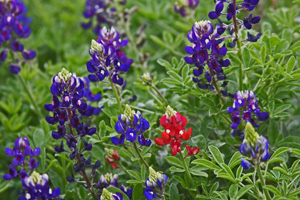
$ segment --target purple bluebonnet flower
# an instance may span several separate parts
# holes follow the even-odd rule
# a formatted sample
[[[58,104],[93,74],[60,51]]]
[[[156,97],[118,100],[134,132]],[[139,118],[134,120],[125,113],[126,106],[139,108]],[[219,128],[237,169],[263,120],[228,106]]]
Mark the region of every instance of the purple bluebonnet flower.
[[[102,192],[102,194],[99,199],[100,200],[123,200],[123,197],[121,193],[116,193],[114,194],[110,192],[105,188],[104,188]]]
[[[186,56],[185,60],[188,64],[195,65],[196,69],[193,70],[194,76],[193,81],[198,84],[198,87],[202,89],[207,89],[214,90],[214,86],[210,83],[213,81],[223,80],[227,78],[223,71],[223,67],[226,67],[230,65],[229,59],[223,59],[227,52],[227,48],[225,46],[221,46],[221,44],[224,40],[224,38],[218,38],[218,34],[214,30],[213,26],[210,21],[199,21],[194,24],[192,28],[188,33],[187,36],[189,40],[194,45],[185,47],[186,53],[193,57]],[[200,78],[201,74],[204,74],[204,78]],[[208,65],[208,69],[204,68]],[[227,93],[223,91],[225,95]]]
[[[49,178],[47,174],[43,174],[41,175],[33,170],[33,172],[30,176],[26,176],[22,179],[23,189],[24,187],[24,192],[22,192],[22,197],[17,198],[20,200],[28,200],[45,199],[49,199],[49,200],[58,198],[60,194],[60,188],[57,188],[52,191],[52,190],[49,186]]]
[[[187,14],[187,10],[190,9],[194,9],[198,6],[199,2],[199,0],[179,0],[175,2],[175,4],[174,8],[175,12],[180,13],[182,17],[185,17]]]
[[[98,34],[103,25],[107,25],[110,26],[115,24],[116,22],[116,12],[114,8],[110,8],[111,4],[111,2],[106,0],[86,0],[85,9],[83,13],[84,18],[86,18],[87,22],[81,24],[82,28],[87,29],[92,27],[93,26],[93,30],[95,34]],[[93,25],[94,21],[96,21],[96,25]],[[96,20],[93,19],[97,18],[96,19]]]
[[[90,151],[92,148],[92,144],[90,144],[83,139],[87,135],[91,136],[95,134],[96,130],[94,127],[90,128],[84,122],[80,122],[80,118],[92,116],[94,109],[88,107],[86,102],[82,99],[84,96],[84,81],[76,76],[76,74],[72,74],[63,68],[59,74],[54,76],[52,85],[50,89],[53,96],[52,104],[47,104],[44,106],[46,110],[53,113],[52,117],[47,115],[46,120],[49,124],[53,125],[58,123],[57,130],[52,132],[52,137],[57,140],[60,139],[66,139],[66,143],[70,151],[64,149],[64,144],[62,141],[60,146],[55,146],[55,150],[59,153],[64,152],[70,153],[69,157],[72,161],[74,159],[78,162],[73,167],[74,171],[77,172],[85,171],[86,168],[92,168],[91,176],[92,180],[95,175],[95,170],[100,167],[100,161],[96,161],[95,164],[91,164],[91,156],[87,160],[82,153],[85,151]],[[78,148],[81,141],[83,141],[83,144],[80,149]]]
[[[116,137],[112,137],[111,140],[115,145],[119,145],[124,144],[125,138],[132,143],[134,143],[137,139],[141,146],[149,146],[151,145],[151,141],[150,139],[146,139],[143,135],[144,132],[149,129],[150,125],[148,121],[145,119],[141,117],[141,113],[138,111],[136,114],[135,111],[132,111],[128,104],[126,107],[124,113],[119,115],[117,123],[115,125],[115,130],[122,135],[118,138]]]
[[[29,26],[26,24],[30,22],[30,19],[26,17],[27,9],[25,5],[22,1],[18,0],[5,0],[0,2],[0,45],[3,50],[0,55],[0,64],[7,59],[7,51],[11,51],[13,56],[17,58],[17,52],[21,52],[22,55],[25,60],[29,60],[33,59],[36,55],[35,51],[29,50],[24,50],[24,45],[20,43],[19,39],[30,37],[29,36],[31,32]],[[20,72],[20,66],[23,61],[22,59],[15,59],[17,63],[12,63],[8,66],[12,74],[17,74]]]
[[[12,161],[12,165],[9,165],[9,173],[3,175],[4,180],[9,180],[13,178],[16,178],[20,176],[22,178],[21,174],[25,172],[23,170],[28,168],[32,170],[38,167],[40,161],[36,161],[33,157],[35,157],[39,156],[41,151],[40,147],[36,147],[33,151],[30,147],[30,144],[27,137],[25,135],[24,138],[21,137],[15,140],[15,145],[13,149],[7,148],[6,146],[5,151],[5,152],[8,157],[14,157]],[[16,170],[19,165],[21,170]]]
[[[242,167],[246,170],[251,168],[252,164],[257,165],[259,166],[261,162],[266,162],[268,161],[270,157],[269,150],[269,145],[268,140],[264,137],[259,135],[255,132],[254,128],[250,122],[247,122],[245,129],[245,137],[239,148],[240,153],[244,156],[246,156],[251,159],[252,163],[245,159],[243,158],[242,157],[241,163]]]
[[[245,28],[247,29],[251,29],[252,28],[252,24],[256,24],[260,22],[260,17],[258,16],[253,17],[252,13],[248,16],[246,16],[243,20],[237,19],[236,15],[243,10],[245,10],[252,11],[259,2],[259,0],[246,0],[242,3],[236,3],[236,1],[230,0],[215,0],[216,8],[215,6],[215,11],[211,11],[208,16],[209,16],[209,18],[213,20],[218,19],[220,23],[216,25],[218,34],[221,35],[227,30],[228,30],[230,35],[231,35],[235,32],[235,28],[236,28],[234,23],[236,22],[237,27],[240,31]],[[227,20],[231,22],[232,18],[236,18],[235,22],[234,22],[227,24],[223,23],[223,21],[219,18],[223,15],[226,15]],[[236,44],[237,37],[241,36],[241,31],[238,32],[239,36],[232,36],[233,38],[232,43],[231,41],[229,47],[233,48]],[[240,41],[242,42],[246,41],[255,42],[259,39],[260,35],[260,34],[256,37],[252,38],[248,36],[247,39]],[[224,3],[228,4],[227,9],[224,9]],[[224,13],[223,10],[227,10],[227,13]],[[249,35],[249,30],[248,33]]]
[[[99,188],[106,188],[110,186],[113,186],[118,188],[118,175],[114,174],[108,173],[104,175],[101,175],[101,177],[97,184]],[[127,195],[130,200],[132,197],[133,187],[132,189],[128,189],[122,184],[120,188],[122,192],[123,192]]]
[[[233,129],[232,134],[234,136],[239,136],[239,139],[242,140],[244,139],[244,135],[243,128],[247,122],[251,123],[254,127],[259,127],[259,124],[256,123],[256,120],[260,121],[264,121],[268,119],[269,115],[268,112],[261,112],[260,108],[259,107],[258,102],[253,91],[239,91],[235,93],[233,107],[228,107],[227,110],[232,116],[231,120],[232,120],[231,128]]]
[[[120,74],[126,73],[130,69],[130,65],[133,63],[133,59],[128,59],[125,53],[120,50],[121,48],[126,46],[128,41],[127,39],[121,40],[119,36],[119,32],[112,27],[109,31],[105,26],[99,32],[99,38],[97,41],[93,40],[91,45],[90,54],[92,58],[91,60],[87,62],[87,70],[91,73],[88,77],[90,81],[95,82],[104,80],[107,76],[114,84],[123,85],[124,81]]]
[[[144,190],[144,194],[147,200],[151,200],[156,198],[159,196],[157,195],[163,196],[166,184],[167,184],[168,178],[165,174],[161,174],[161,173],[155,171],[153,168],[149,167],[149,178],[145,181],[146,189]]]

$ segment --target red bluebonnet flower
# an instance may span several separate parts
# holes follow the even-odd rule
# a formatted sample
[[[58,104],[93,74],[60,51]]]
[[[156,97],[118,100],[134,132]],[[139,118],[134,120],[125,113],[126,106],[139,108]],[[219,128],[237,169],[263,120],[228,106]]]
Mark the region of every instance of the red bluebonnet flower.
[[[255,132],[254,128],[250,122],[247,122],[245,129],[245,137],[243,141],[240,146],[239,150],[242,155],[246,156],[251,159],[252,163],[255,165],[260,165],[261,162],[266,162],[268,161],[270,157],[269,150],[269,145],[268,140],[264,137],[259,135]],[[250,169],[252,166],[251,162],[250,162],[242,157],[241,163],[242,167],[246,170],[246,169]]]
[[[231,119],[233,123],[232,122],[231,128],[233,129],[232,134],[234,136],[239,136],[239,139],[243,141],[244,137],[243,127],[247,122],[251,123],[254,127],[259,127],[259,123],[258,125],[255,120],[263,121],[267,120],[269,116],[268,112],[261,112],[260,108],[259,107],[258,102],[253,91],[239,91],[234,94],[235,101],[234,99],[233,107],[228,107],[227,109],[229,113],[231,113],[232,117]],[[246,123],[241,123],[244,121]]]
[[[102,192],[102,194],[99,199],[100,200],[123,200],[123,197],[121,193],[116,193],[114,194],[110,192],[105,188],[104,188]]]
[[[116,150],[110,150],[112,149],[105,148],[105,160],[110,163],[110,165],[114,168],[118,168],[118,166],[116,162],[118,162],[120,159],[119,154],[118,156],[118,151]]]
[[[148,130],[150,126],[149,122],[145,119],[141,117],[141,113],[138,111],[136,114],[134,110],[133,112],[128,104],[126,107],[124,113],[119,115],[117,123],[115,125],[115,130],[122,135],[118,138],[116,137],[112,137],[111,140],[115,145],[119,145],[124,144],[124,142],[125,138],[132,143],[134,143],[137,139],[141,146],[150,146],[151,144],[151,140],[149,139],[145,139],[144,135],[142,134],[147,130]]]
[[[185,47],[186,53],[193,57],[186,56],[185,61],[189,64],[194,64],[197,68],[193,70],[194,76],[193,81],[198,84],[198,87],[202,89],[207,89],[214,90],[214,86],[211,83],[213,79],[220,80],[226,79],[226,75],[224,73],[222,68],[230,65],[229,59],[223,60],[223,58],[227,52],[227,48],[224,46],[220,46],[224,39],[225,38],[218,38],[218,34],[214,32],[213,25],[208,21],[199,21],[194,24],[192,28],[188,33],[187,36],[189,40],[194,45]],[[204,73],[204,79],[198,77]],[[205,66],[209,66],[206,71]],[[226,90],[222,92],[226,95]]]
[[[38,167],[40,161],[36,161],[33,157],[35,157],[39,156],[41,151],[40,147],[36,147],[33,151],[30,147],[30,144],[27,137],[25,135],[24,138],[21,137],[15,140],[15,145],[13,149],[5,148],[5,152],[8,157],[14,157],[12,161],[12,165],[9,165],[9,173],[3,175],[3,179],[5,180],[9,180],[13,178],[17,178],[19,175],[22,179],[25,173],[25,176],[27,174],[25,170],[27,169],[27,167],[32,170]],[[19,165],[21,170],[18,171],[17,168]]]
[[[165,189],[165,187],[168,181],[168,179],[167,175],[157,172],[151,167],[149,167],[149,178],[145,181],[146,189],[144,190],[144,194],[147,200],[151,200],[157,198],[159,194],[162,197]]]
[[[185,127],[187,124],[187,119],[182,115],[175,111],[169,106],[168,105],[165,115],[164,114],[160,120],[160,125],[166,130],[161,134],[162,138],[155,138],[156,145],[163,146],[170,143],[171,147],[172,155],[176,156],[177,152],[181,152],[181,146],[182,140],[188,140],[190,137],[192,133],[192,128],[190,128],[186,131],[185,132]]]
[[[6,60],[8,51],[11,51],[13,57],[18,58],[17,52],[21,52],[22,55],[25,60],[29,60],[33,59],[36,55],[35,51],[29,50],[24,50],[24,45],[19,42],[19,39],[29,37],[31,32],[29,26],[27,25],[30,21],[30,19],[26,17],[27,9],[25,5],[22,1],[18,0],[5,0],[0,2],[0,45],[3,49],[0,55],[0,63]],[[21,59],[15,59],[17,63],[11,63],[9,66],[9,70],[14,74],[18,74],[20,71],[20,64],[25,61]]]
[[[189,156],[193,155],[197,155],[198,154],[200,150],[199,147],[194,147],[192,150],[186,143],[185,146],[188,152],[188,155],[191,155]]]
[[[87,70],[91,73],[88,77],[90,81],[94,82],[103,80],[107,77],[112,80],[113,84],[123,85],[124,81],[120,74],[126,73],[130,69],[130,65],[133,63],[133,59],[128,59],[125,53],[120,50],[121,48],[126,46],[128,41],[127,39],[121,40],[119,36],[119,32],[112,27],[109,31],[105,26],[99,32],[99,38],[97,41],[93,40],[91,45],[90,54],[92,58],[91,60],[87,62]]]
[[[185,17],[187,14],[187,10],[190,9],[194,9],[198,6],[199,2],[199,0],[179,0],[175,2],[175,4],[174,8],[175,12],[180,13],[182,17]]]

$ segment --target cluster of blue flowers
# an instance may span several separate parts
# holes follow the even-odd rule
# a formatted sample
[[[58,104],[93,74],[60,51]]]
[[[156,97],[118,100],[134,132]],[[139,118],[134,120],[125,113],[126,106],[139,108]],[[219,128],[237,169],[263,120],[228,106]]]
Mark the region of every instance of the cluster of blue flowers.
[[[101,186],[107,188],[105,187],[113,186],[118,188],[118,175],[114,174],[108,173],[104,176],[103,174],[101,177],[99,181],[98,180],[98,185],[101,189]],[[127,195],[129,199],[132,199],[132,195],[133,189],[134,188],[128,189],[122,184],[121,184],[120,188],[123,193]]]
[[[144,135],[142,134],[147,130],[148,130],[150,126],[149,122],[145,119],[141,117],[141,113],[138,111],[136,114],[134,110],[133,112],[131,109],[127,104],[125,109],[124,114],[120,114],[117,122],[115,125],[115,130],[122,135],[118,138],[116,137],[112,137],[111,140],[115,145],[119,145],[124,144],[125,137],[127,138],[126,139],[132,143],[134,143],[137,139],[141,146],[150,146],[151,144],[151,140],[149,139],[145,139]]]
[[[7,59],[8,52],[11,52],[12,56],[12,60],[9,66],[10,72],[17,75],[20,71],[20,65],[27,60],[30,60],[36,57],[36,52],[31,50],[25,50],[24,45],[19,42],[19,38],[28,38],[31,32],[29,27],[27,24],[31,21],[26,17],[27,9],[23,2],[19,0],[4,0],[0,2],[0,45],[2,49],[0,53],[0,64]]]
[[[209,18],[213,20],[218,19],[220,23],[221,24],[217,24],[217,32],[220,36],[221,35],[227,30],[228,30],[230,35],[231,35],[238,30],[239,35],[244,28],[249,29],[251,29],[253,24],[257,24],[260,20],[260,16],[253,16],[251,13],[249,16],[245,16],[243,20],[236,18],[236,15],[241,11],[245,10],[252,11],[259,2],[259,0],[245,0],[241,3],[236,3],[236,0],[216,0],[215,2],[216,4],[215,11],[211,11],[209,14]],[[255,42],[260,38],[261,34],[259,33],[255,36],[251,34],[248,31],[247,35],[248,37],[245,41]],[[223,21],[219,18],[223,15],[226,15],[227,20],[230,21],[233,19],[233,22],[230,24],[223,23]],[[237,39],[238,35],[237,34],[230,45],[231,48],[235,46],[236,44]],[[224,6],[224,2],[228,4],[227,9],[227,13],[223,13]]]
[[[158,195],[162,197],[164,196],[165,185],[167,184],[168,179],[167,175],[156,172],[153,168],[149,167],[149,178],[145,181],[146,189],[144,190],[144,194],[147,200],[151,200],[159,197],[158,196]]]
[[[89,135],[94,135],[96,131],[96,128],[89,128],[84,122],[80,123],[80,117],[86,117],[90,116],[94,113],[94,109],[88,107],[87,103],[83,101],[84,91],[84,83],[81,79],[76,77],[76,74],[72,74],[66,70],[64,68],[59,74],[53,77],[53,83],[51,87],[51,91],[53,96],[53,100],[52,104],[47,104],[44,106],[47,111],[53,112],[53,116],[46,117],[47,122],[52,125],[56,124],[58,122],[57,130],[52,132],[52,137],[55,139],[65,139],[68,147],[70,151],[64,149],[64,144],[62,140],[60,146],[55,146],[55,150],[59,153],[64,152],[70,153],[70,158],[71,160],[75,159],[78,164],[73,166],[75,172],[79,172],[88,168],[92,168],[91,176],[95,175],[95,170],[100,167],[100,161],[96,161],[94,165],[91,164],[91,156],[86,160],[82,152],[86,151],[90,151],[92,149],[92,145],[83,140],[84,145],[83,145],[82,149],[78,149],[78,144],[84,136]],[[71,182],[75,182],[74,178],[69,178],[68,181]],[[75,135],[75,129],[78,134]]]
[[[30,176],[25,176],[22,180],[22,184],[24,189],[25,190],[19,194],[23,195],[17,200],[30,200],[45,199],[50,200],[56,198],[58,198],[60,194],[61,193],[60,188],[57,188],[52,191],[52,190],[49,186],[49,178],[47,174],[43,174],[41,175],[38,173],[34,171]]]
[[[260,166],[262,161],[263,162],[267,162],[268,161],[270,157],[269,150],[269,145],[268,140],[264,137],[259,135],[255,132],[254,128],[251,124],[251,123],[247,122],[245,129],[245,137],[241,145],[240,146],[239,150],[242,155],[246,156],[252,160],[252,163],[242,157],[241,162],[241,166],[246,170],[251,168],[253,163],[255,165]]]
[[[34,171],[39,165],[39,161],[36,161],[33,157],[39,156],[41,151],[40,147],[36,147],[33,151],[30,147],[30,144],[27,137],[24,136],[24,138],[20,137],[15,140],[15,145],[13,149],[5,148],[5,152],[8,157],[14,157],[11,165],[9,165],[9,173],[3,175],[3,179],[7,181],[19,177],[22,181],[24,191],[19,192],[20,197],[17,199],[22,200],[50,199],[57,198],[60,194],[60,188],[56,188],[53,192],[49,187],[48,183],[49,179],[47,174],[41,175]],[[19,170],[16,169],[19,165]]]
[[[227,108],[228,112],[232,115],[231,119],[233,123],[232,122],[231,128],[233,129],[232,134],[234,136],[238,136],[240,140],[243,140],[245,135],[243,131],[244,129],[245,123],[251,123],[254,127],[259,127],[259,124],[256,123],[256,120],[263,121],[267,120],[269,116],[268,112],[261,112],[260,108],[259,107],[258,102],[253,91],[237,91],[234,96],[234,100],[233,107],[229,107]]]
[[[175,12],[180,13],[182,17],[186,17],[187,13],[187,10],[190,9],[194,9],[198,6],[199,2],[199,0],[179,0],[175,2],[175,4],[174,8]]]
[[[186,46],[185,49],[188,54],[192,55],[192,57],[185,57],[185,61],[189,64],[195,65],[198,68],[193,70],[194,76],[193,81],[198,84],[198,87],[202,89],[208,89],[213,90],[215,89],[212,83],[217,81],[226,79],[226,76],[223,71],[223,67],[227,67],[230,65],[230,61],[227,59],[223,59],[227,52],[227,48],[225,46],[219,47],[224,40],[224,38],[218,38],[219,36],[214,30],[213,26],[210,21],[200,21],[195,23],[192,27],[192,29],[188,32],[187,36],[189,40],[194,45],[190,46]],[[204,73],[205,79],[198,78]],[[208,69],[204,69],[207,64]]]
[[[119,32],[112,27],[109,31],[105,26],[99,32],[99,38],[97,41],[93,40],[91,45],[90,54],[92,58],[91,60],[87,62],[87,70],[91,73],[88,77],[90,81],[95,82],[104,80],[107,76],[114,84],[123,85],[124,81],[120,74],[125,73],[129,70],[131,65],[134,61],[132,59],[128,59],[125,53],[119,49],[127,45],[128,41],[127,39],[121,40],[119,36]]]
[[[32,170],[38,167],[40,161],[36,161],[33,157],[35,157],[39,156],[41,151],[40,147],[36,147],[33,151],[30,147],[30,144],[27,137],[25,135],[24,138],[21,137],[15,140],[15,145],[13,149],[7,148],[6,146],[5,151],[5,152],[8,157],[14,157],[12,161],[12,165],[9,165],[9,173],[3,176],[4,180],[10,180],[14,178],[20,177],[22,178],[26,176],[27,176],[27,172],[23,169],[29,168]],[[20,170],[15,169],[19,166],[20,166]]]

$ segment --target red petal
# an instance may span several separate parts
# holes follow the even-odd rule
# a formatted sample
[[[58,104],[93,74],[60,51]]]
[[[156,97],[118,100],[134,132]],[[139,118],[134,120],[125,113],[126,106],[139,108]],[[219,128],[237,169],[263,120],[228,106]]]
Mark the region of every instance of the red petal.
[[[113,154],[112,157],[116,160],[118,161],[120,158],[118,155]]]
[[[160,146],[166,145],[165,144],[165,143],[163,139],[161,138],[155,138],[155,143]]]
[[[172,150],[171,151],[173,156],[175,156],[177,153],[177,148],[172,148]],[[176,145],[176,147],[177,147],[177,146]]]
[[[192,155],[192,150],[186,143],[185,146],[188,152],[188,155]]]
[[[188,140],[190,138],[190,134],[189,136],[188,132],[185,132],[182,136],[183,141],[184,140]]]
[[[187,120],[185,116],[181,115],[181,124],[184,128],[187,124]]]
[[[198,154],[200,150],[199,147],[194,147],[192,151],[193,151],[193,155],[194,155]]]
[[[112,162],[110,163],[113,168],[118,168],[118,166],[114,163]]]
[[[164,132],[160,135],[162,135],[162,138],[166,140],[170,138],[169,134],[168,134],[165,132]]]
[[[160,120],[160,125],[164,127],[165,127],[166,121],[166,115],[163,115]]]

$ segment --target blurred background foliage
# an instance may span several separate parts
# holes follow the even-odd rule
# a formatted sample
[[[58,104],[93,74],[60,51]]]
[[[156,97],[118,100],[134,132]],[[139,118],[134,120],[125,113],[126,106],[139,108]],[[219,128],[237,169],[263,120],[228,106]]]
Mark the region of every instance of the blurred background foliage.
[[[145,117],[150,120],[151,128],[147,133],[153,141],[162,130],[158,126],[158,119],[165,112],[163,103],[151,88],[142,85],[139,77],[145,72],[151,72],[154,76],[154,83],[165,96],[172,106],[189,118],[188,126],[193,127],[193,136],[189,143],[193,146],[198,146],[204,152],[208,152],[207,145],[213,145],[218,147],[227,162],[236,150],[239,142],[232,137],[230,127],[226,118],[226,107],[232,104],[231,100],[224,106],[218,109],[219,101],[216,95],[209,92],[199,90],[191,80],[192,75],[190,67],[181,62],[185,54],[184,47],[190,43],[185,36],[195,21],[207,20],[209,11],[214,10],[214,0],[206,1],[201,0],[193,19],[183,18],[173,11],[174,0],[127,0],[126,9],[137,5],[138,9],[132,16],[130,31],[133,36],[142,24],[146,24],[145,34],[146,38],[145,44],[137,50],[144,55],[148,53],[149,57],[146,67],[136,62],[127,74],[122,76],[127,80],[127,86],[122,93],[122,102],[125,106],[135,94],[138,99],[131,104],[133,108],[140,109]],[[233,53],[228,55],[233,64],[224,72],[228,75],[229,83],[229,92],[234,93],[237,89],[235,70],[239,62],[245,62],[247,79],[243,89],[254,89],[260,100],[261,108],[270,113],[270,119],[262,124],[258,131],[262,135],[268,136],[271,146],[271,150],[281,146],[300,148],[300,139],[299,135],[300,123],[299,117],[300,113],[299,91],[300,65],[299,55],[300,43],[300,1],[261,0],[255,12],[262,17],[261,23],[255,26],[255,30],[264,33],[258,43],[252,44],[243,52],[249,59],[241,61]],[[32,18],[31,28],[32,33],[28,39],[22,40],[25,46],[37,51],[37,58],[22,68],[21,72],[39,110],[44,118],[48,114],[44,109],[43,105],[52,101],[50,90],[51,78],[60,71],[63,67],[79,76],[87,76],[86,63],[90,58],[89,51],[91,40],[99,38],[92,31],[82,29],[80,24],[85,21],[82,15],[84,8],[85,0],[24,0],[29,9],[28,16]],[[8,69],[8,63],[3,63],[1,67],[0,80],[0,153],[0,172],[1,176],[8,171],[8,165],[11,161],[4,153],[4,147],[12,147],[15,138],[26,135],[34,146],[48,147],[42,154],[40,172],[48,172],[53,185],[62,188],[62,194],[66,194],[66,199],[84,199],[86,192],[82,186],[74,189],[76,184],[66,184],[66,178],[73,169],[65,154],[56,155],[54,151],[54,145],[58,143],[51,137],[51,131],[55,127],[50,127],[41,116],[37,115],[32,101],[16,76],[11,74]],[[98,124],[103,120],[107,126],[106,130],[112,134],[114,130],[109,127],[114,124],[119,113],[112,92],[104,89],[110,86],[92,84],[92,92],[102,91],[102,99],[99,105],[104,105],[103,111],[99,116],[89,119],[91,124],[98,128]],[[143,154],[151,164],[161,171],[171,175],[172,171],[167,168],[165,157],[168,153],[166,149],[153,145],[151,149],[146,149]],[[101,173],[111,172],[119,174],[121,182],[126,182],[126,175],[120,170],[113,170],[104,158],[104,146],[112,146],[109,140],[106,144],[102,144],[95,138],[89,138],[95,144],[91,155],[102,162]],[[4,182],[1,177],[0,182],[0,195],[2,199],[17,199],[17,192],[21,187],[21,183],[17,181]],[[139,169],[130,162],[124,160],[130,158],[124,151],[120,153],[124,161],[124,165],[132,170]],[[129,58],[137,58],[136,52],[128,46],[125,50]],[[171,176],[171,183],[177,181]],[[208,185],[213,184],[208,179]],[[109,135],[104,131],[103,136]],[[185,191],[180,189],[180,193]]]

